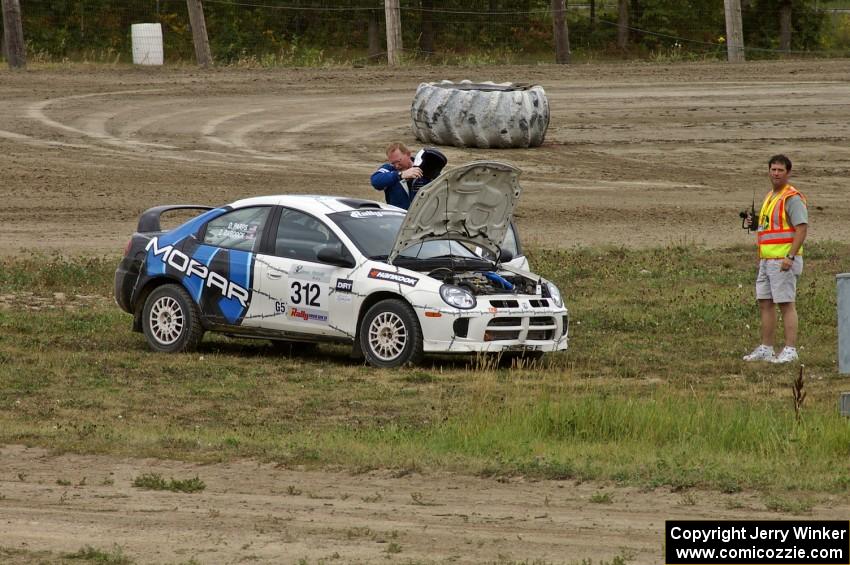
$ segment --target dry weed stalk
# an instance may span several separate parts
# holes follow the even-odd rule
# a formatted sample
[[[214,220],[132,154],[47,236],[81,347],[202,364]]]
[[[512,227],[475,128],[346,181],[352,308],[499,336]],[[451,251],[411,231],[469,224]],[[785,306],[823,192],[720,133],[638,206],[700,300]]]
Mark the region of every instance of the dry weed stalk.
[[[803,373],[804,367],[802,364],[800,367],[798,376],[795,380],[792,387],[792,392],[794,400],[795,418],[798,423],[802,421],[802,406],[806,396],[806,392],[804,389],[804,382]]]

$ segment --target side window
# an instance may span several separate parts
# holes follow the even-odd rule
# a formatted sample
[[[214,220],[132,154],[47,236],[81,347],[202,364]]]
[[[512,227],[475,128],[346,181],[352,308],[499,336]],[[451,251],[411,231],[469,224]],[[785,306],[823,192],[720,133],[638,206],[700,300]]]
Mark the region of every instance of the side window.
[[[311,262],[318,262],[317,254],[320,249],[327,246],[338,246],[342,248],[342,242],[331,232],[330,228],[312,216],[295,210],[285,208],[282,211],[276,235],[275,246],[275,255],[282,257]]]
[[[209,245],[247,251],[256,251],[269,213],[270,207],[253,207],[232,211],[210,221],[207,225],[204,237],[204,243]]]

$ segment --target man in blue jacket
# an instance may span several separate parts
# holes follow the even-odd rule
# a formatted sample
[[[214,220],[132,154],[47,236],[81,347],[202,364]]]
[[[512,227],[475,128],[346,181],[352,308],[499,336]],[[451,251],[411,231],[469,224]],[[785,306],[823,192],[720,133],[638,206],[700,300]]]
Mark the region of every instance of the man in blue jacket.
[[[402,208],[409,209],[419,187],[414,187],[414,181],[424,176],[421,168],[413,166],[413,160],[410,150],[402,143],[392,143],[386,148],[387,162],[383,164],[371,175],[371,184],[377,190],[383,191],[388,204]]]

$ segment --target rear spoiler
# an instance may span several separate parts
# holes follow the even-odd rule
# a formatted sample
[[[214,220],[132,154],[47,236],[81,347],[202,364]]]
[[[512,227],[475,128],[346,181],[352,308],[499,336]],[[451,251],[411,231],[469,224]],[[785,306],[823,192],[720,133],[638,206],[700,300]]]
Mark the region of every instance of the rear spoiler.
[[[142,213],[139,219],[137,230],[139,233],[162,232],[160,221],[161,215],[167,212],[175,210],[194,209],[206,211],[214,209],[213,207],[204,205],[163,205],[148,209]]]

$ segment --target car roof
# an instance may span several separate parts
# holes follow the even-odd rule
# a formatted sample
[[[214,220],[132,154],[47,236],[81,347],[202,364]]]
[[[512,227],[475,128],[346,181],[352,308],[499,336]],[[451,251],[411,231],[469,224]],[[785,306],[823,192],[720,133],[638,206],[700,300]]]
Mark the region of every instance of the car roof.
[[[356,210],[378,209],[400,211],[405,210],[372,200],[340,196],[314,195],[299,195],[272,195],[253,197],[239,200],[231,204],[234,209],[252,206],[277,205],[293,208],[315,215],[327,215],[335,213]]]

